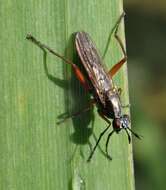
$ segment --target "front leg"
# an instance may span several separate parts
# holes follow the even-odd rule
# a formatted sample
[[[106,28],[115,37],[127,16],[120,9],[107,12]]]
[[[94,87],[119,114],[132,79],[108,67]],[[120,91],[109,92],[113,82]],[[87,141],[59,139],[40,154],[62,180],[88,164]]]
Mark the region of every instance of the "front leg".
[[[111,123],[109,119],[99,110],[98,109],[98,113],[102,119],[104,119],[110,126],[111,124]]]
[[[111,122],[104,116],[102,112],[98,110],[99,115],[110,125],[106,126],[108,127],[106,128],[101,132],[99,137],[96,143],[96,144],[92,150],[90,155],[89,156],[87,161],[89,162],[91,159],[100,141],[102,137],[109,128],[111,124]]]

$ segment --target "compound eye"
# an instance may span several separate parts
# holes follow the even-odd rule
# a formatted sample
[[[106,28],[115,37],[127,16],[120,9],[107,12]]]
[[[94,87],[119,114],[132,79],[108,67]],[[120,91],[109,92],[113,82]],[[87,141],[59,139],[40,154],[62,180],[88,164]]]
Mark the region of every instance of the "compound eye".
[[[129,117],[130,116],[126,115],[122,118],[122,127],[124,128],[128,128],[129,124]]]

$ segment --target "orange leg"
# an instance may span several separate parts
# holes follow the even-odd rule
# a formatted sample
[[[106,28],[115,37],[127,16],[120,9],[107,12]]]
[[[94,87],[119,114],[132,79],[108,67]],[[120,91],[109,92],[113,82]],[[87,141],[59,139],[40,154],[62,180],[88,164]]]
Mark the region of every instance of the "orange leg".
[[[117,40],[123,53],[124,57],[116,64],[112,67],[108,73],[111,78],[114,76],[121,67],[127,60],[127,55],[123,44],[121,39],[120,38],[117,33],[118,33],[119,26],[125,14],[123,13],[120,17],[117,23],[114,35],[116,40]]]
[[[42,49],[45,53],[47,49],[49,52],[63,60],[64,62],[72,66],[72,67],[74,71],[76,76],[81,83],[87,91],[90,90],[90,87],[83,74],[77,65],[72,62],[64,57],[57,53],[49,47],[47,45],[43,44],[31,35],[29,33],[26,37],[26,39],[30,40],[32,42]]]

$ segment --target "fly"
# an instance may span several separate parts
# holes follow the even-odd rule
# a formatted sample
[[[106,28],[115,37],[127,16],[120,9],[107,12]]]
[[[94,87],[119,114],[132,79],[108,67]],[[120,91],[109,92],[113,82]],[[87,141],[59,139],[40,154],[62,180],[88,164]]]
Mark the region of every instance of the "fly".
[[[102,60],[96,48],[89,35],[85,32],[77,32],[75,37],[75,41],[76,49],[82,64],[87,74],[86,78],[77,65],[62,56],[54,51],[46,45],[42,43],[35,39],[32,35],[28,34],[26,38],[34,43],[38,46],[44,51],[47,50],[51,53],[60,58],[66,63],[72,67],[77,78],[88,93],[89,92],[93,97],[93,98],[87,108],[85,108],[82,112],[84,112],[88,110],[93,106],[96,105],[98,110],[99,115],[109,124],[101,133],[96,143],[89,156],[87,161],[90,161],[102,137],[110,127],[112,123],[113,128],[109,134],[106,141],[106,154],[109,159],[112,159],[108,152],[108,144],[111,137],[113,133],[118,133],[122,130],[125,130],[126,134],[127,134],[129,143],[131,142],[131,138],[129,132],[129,131],[136,137],[140,139],[140,136],[134,132],[129,128],[130,120],[129,115],[125,114],[122,114],[122,109],[123,107],[120,99],[120,95],[121,89],[116,87],[113,82],[112,78],[126,61],[127,61],[127,57],[125,49],[121,40],[117,33],[118,31],[119,25],[121,21],[124,16],[124,12],[117,21],[114,34],[115,38],[119,44],[123,53],[124,57],[107,72],[102,63]],[[78,116],[81,112],[78,112],[71,116]],[[108,119],[112,119],[112,122],[110,120]]]

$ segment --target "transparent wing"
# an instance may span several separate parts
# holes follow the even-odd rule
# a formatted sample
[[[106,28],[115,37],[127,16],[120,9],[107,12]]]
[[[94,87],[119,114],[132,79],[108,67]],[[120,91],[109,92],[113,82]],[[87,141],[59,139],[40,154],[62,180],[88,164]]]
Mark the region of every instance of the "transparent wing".
[[[112,81],[103,67],[101,57],[100,57],[94,44],[87,33],[83,32],[78,32],[76,35],[76,48],[83,65],[84,65],[85,70],[86,70],[90,80],[96,91],[100,100],[104,105],[105,103],[105,93],[111,89],[112,89],[113,83],[112,85]]]

